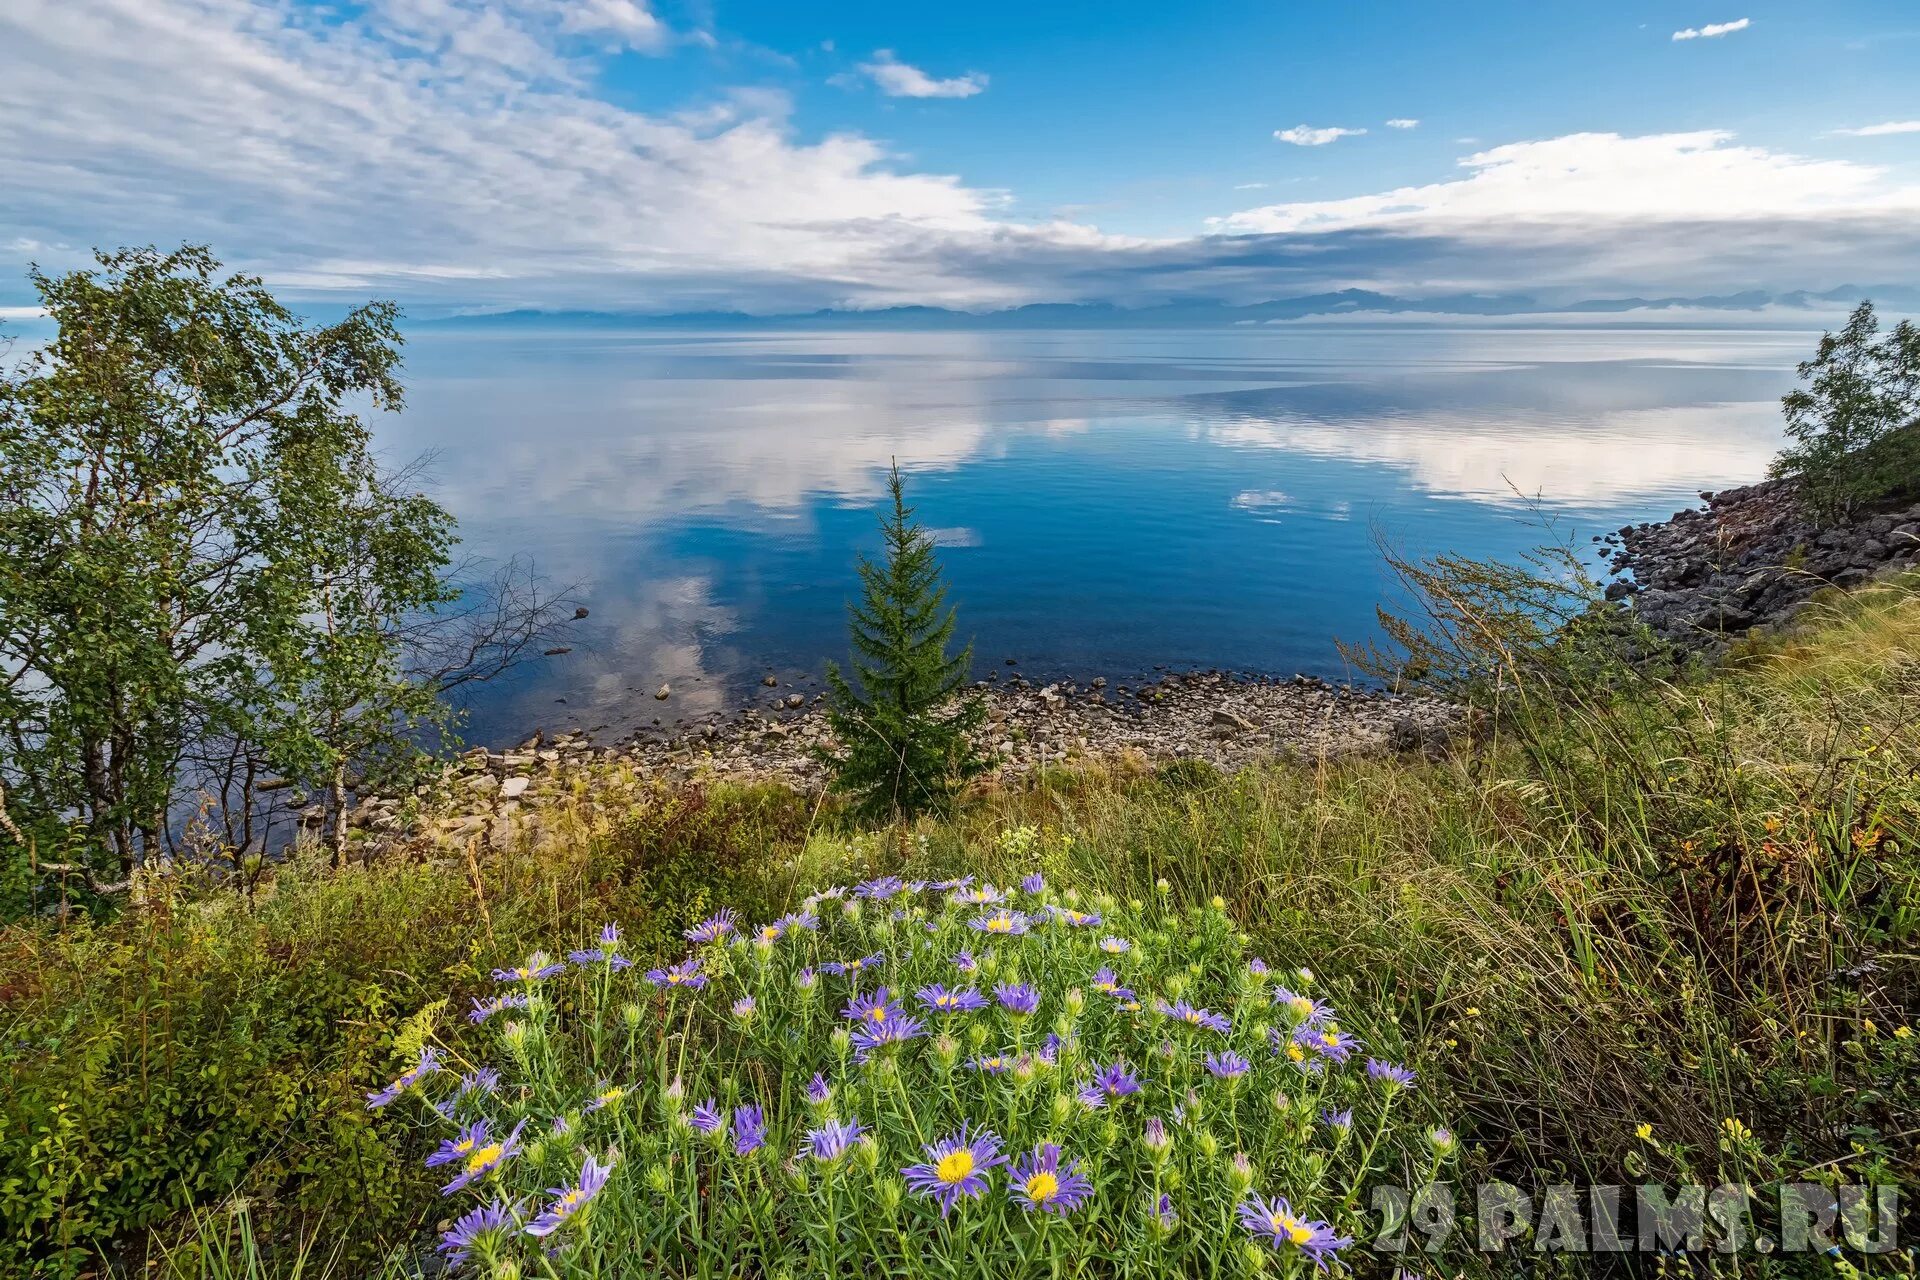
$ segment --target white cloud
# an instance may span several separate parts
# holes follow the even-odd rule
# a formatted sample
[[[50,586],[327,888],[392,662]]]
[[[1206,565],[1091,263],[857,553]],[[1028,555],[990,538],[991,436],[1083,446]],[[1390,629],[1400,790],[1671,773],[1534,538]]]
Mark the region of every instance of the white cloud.
[[[916,67],[898,60],[892,50],[877,50],[872,61],[860,64],[859,69],[868,76],[885,96],[917,98],[966,98],[984,92],[990,79],[984,73],[971,72],[955,77],[942,79],[933,77]]]
[[[1845,128],[1832,131],[1837,136],[1862,137],[1874,137],[1920,133],[1920,120],[1888,122],[1853,128]]]
[[[1343,137],[1364,135],[1368,132],[1365,128],[1353,129],[1338,127],[1314,127],[1303,124],[1284,130],[1276,130],[1273,135],[1277,140],[1299,146],[1319,146],[1329,144]]]
[[[1723,23],[1709,24],[1699,28],[1688,28],[1674,32],[1671,37],[1673,41],[1684,41],[1705,38],[1715,38],[1749,29],[1752,20],[1744,17],[1737,20]]]
[[[1265,182],[1249,182],[1235,185],[1234,190],[1246,190],[1265,189],[1269,184]]]
[[[1392,118],[1385,122],[1387,127],[1402,130],[1409,130],[1417,128],[1421,122],[1418,118]]]
[[[1632,218],[1744,218],[1843,209],[1920,208],[1920,187],[1887,187],[1883,168],[1846,161],[1816,159],[1733,144],[1733,135],[1721,130],[1628,137],[1610,133],[1589,133],[1505,145],[1470,154],[1458,162],[1468,175],[1453,180],[1338,200],[1279,204],[1240,212],[1214,221],[1217,229],[1242,232],[1290,232],[1388,226],[1472,225],[1491,229],[1515,218],[1556,218],[1581,221]]]

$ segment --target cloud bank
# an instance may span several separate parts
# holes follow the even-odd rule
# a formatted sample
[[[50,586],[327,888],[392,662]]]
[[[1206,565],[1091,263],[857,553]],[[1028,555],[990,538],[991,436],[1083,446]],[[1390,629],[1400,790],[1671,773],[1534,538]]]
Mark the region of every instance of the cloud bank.
[[[341,301],[394,295],[414,309],[797,310],[918,303],[981,309],[1039,301],[1105,301],[1131,305],[1200,298],[1237,303],[1356,287],[1397,294],[1524,293],[1536,298],[1806,288],[1920,278],[1920,190],[1888,166],[1807,157],[1745,144],[1724,131],[1541,138],[1471,152],[1441,181],[1222,213],[1186,236],[1123,237],[1080,222],[1010,219],[1007,194],[915,168],[861,132],[803,135],[779,90],[739,87],[669,113],[635,110],[600,97],[596,81],[610,58],[667,56],[708,36],[672,28],[637,0],[378,0],[326,12],[297,0],[8,0],[0,19],[0,304],[26,304],[19,273],[30,258],[55,271],[84,262],[88,246],[201,241],[295,296]],[[907,91],[961,92],[892,58],[875,60]],[[1361,130],[1303,125],[1276,136],[1319,146]]]

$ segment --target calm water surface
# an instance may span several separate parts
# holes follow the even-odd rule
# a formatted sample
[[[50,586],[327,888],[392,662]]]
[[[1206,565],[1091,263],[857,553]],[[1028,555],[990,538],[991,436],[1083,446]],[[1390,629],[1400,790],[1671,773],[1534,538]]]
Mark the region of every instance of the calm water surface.
[[[409,340],[409,412],[378,425],[390,461],[432,451],[435,489],[459,518],[466,554],[497,561],[520,554],[555,582],[577,582],[590,613],[572,650],[487,688],[472,702],[468,738],[494,744],[540,727],[621,729],[741,706],[770,672],[810,692],[826,657],[844,657],[844,608],[856,555],[872,548],[886,461],[898,457],[922,522],[935,529],[981,672],[1016,657],[1022,675],[1128,678],[1161,665],[1344,676],[1334,640],[1372,637],[1375,604],[1388,593],[1375,537],[1412,552],[1511,553],[1542,540],[1528,500],[1580,539],[1687,505],[1699,490],[1757,479],[1779,441],[1778,400],[1817,334],[1758,331],[1322,327],[1241,332],[819,333],[699,334],[416,331]]]

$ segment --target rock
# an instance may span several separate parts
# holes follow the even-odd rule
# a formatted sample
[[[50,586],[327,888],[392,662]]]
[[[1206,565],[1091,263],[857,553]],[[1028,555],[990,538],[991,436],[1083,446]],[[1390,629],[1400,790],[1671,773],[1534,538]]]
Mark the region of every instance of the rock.
[[[1225,707],[1218,707],[1212,713],[1211,724],[1217,727],[1238,731],[1249,731],[1255,728],[1253,722]]]
[[[655,699],[664,701],[669,698],[671,693],[670,685],[666,683],[662,683],[656,691],[654,695]]]
[[[772,688],[777,687],[778,683],[777,677],[773,675],[766,675],[761,682],[765,687]]]
[[[479,794],[487,794],[498,790],[500,786],[499,780],[489,773],[472,776],[467,779],[464,784],[467,790]]]
[[[794,693],[787,696],[785,700],[785,705],[790,709],[799,709],[805,702],[805,696],[799,693]]]
[[[502,799],[516,799],[524,794],[530,786],[530,780],[522,775],[506,778],[500,785],[499,794]]]
[[[573,615],[574,620],[581,620],[589,617],[589,609],[583,606],[575,609]]]

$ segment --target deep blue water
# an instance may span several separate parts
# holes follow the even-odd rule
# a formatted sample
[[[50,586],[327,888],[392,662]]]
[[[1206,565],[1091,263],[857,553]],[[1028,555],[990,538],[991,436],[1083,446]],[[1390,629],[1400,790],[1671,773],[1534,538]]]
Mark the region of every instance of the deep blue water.
[[[1579,539],[1689,504],[1698,490],[1758,479],[1779,440],[1778,400],[1818,334],[1772,331],[1322,326],[1238,331],[1146,332],[635,334],[419,331],[409,338],[409,410],[378,423],[390,462],[433,451],[432,487],[460,519],[464,553],[494,562],[520,554],[556,583],[575,583],[591,612],[568,655],[541,661],[475,696],[467,736],[481,743],[517,738],[533,728],[621,728],[741,706],[768,672],[810,690],[826,658],[844,658],[844,611],[857,553],[872,550],[885,466],[897,456],[922,522],[939,531],[961,621],[982,672],[1013,656],[1028,678],[1138,675],[1159,665],[1344,676],[1334,641],[1374,635],[1374,607],[1389,591],[1374,539],[1417,553],[1511,554],[1542,540],[1541,513]]]

